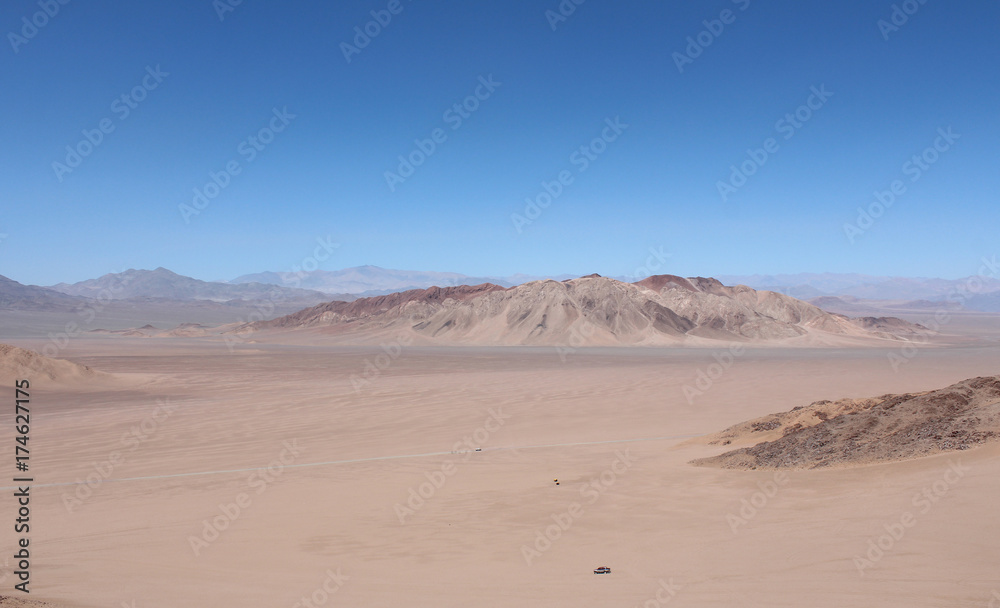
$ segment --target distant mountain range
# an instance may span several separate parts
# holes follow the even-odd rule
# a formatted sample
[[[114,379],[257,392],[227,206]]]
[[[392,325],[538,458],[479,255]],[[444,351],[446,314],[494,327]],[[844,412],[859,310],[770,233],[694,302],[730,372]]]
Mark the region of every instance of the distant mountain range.
[[[58,311],[64,311],[71,310],[84,304],[87,300],[63,294],[47,288],[23,284],[0,275],[0,309],[15,310]]]
[[[239,276],[228,283],[237,284],[253,282],[274,285],[291,285],[330,294],[336,293],[363,296],[381,295],[414,289],[423,289],[434,286],[443,287],[489,283],[509,287],[530,281],[545,278],[560,280],[572,278],[576,275],[563,275],[547,277],[523,275],[514,275],[510,277],[479,277],[447,272],[431,272],[388,269],[368,265],[333,271],[318,270],[310,272],[264,272]]]
[[[976,294],[967,293],[968,279],[911,278],[841,273],[801,273],[772,275],[723,275],[716,278],[726,285],[746,285],[757,290],[770,290],[803,300],[828,296],[844,296],[866,300],[890,300],[896,302],[924,301],[939,302],[962,293],[966,309],[982,311],[1000,311],[1000,279],[975,276]],[[455,273],[410,271],[389,269],[372,266],[362,266],[334,271],[316,271],[298,274],[270,272],[244,275],[229,282],[235,284],[250,282],[301,287],[331,294],[352,294],[358,297],[381,295],[409,290],[488,283],[509,287],[547,278],[562,281],[577,276],[567,274],[547,276],[518,274],[505,277],[471,276]],[[609,278],[631,283],[636,278],[621,276]]]
[[[238,284],[203,281],[180,275],[161,267],[154,270],[129,270],[71,284],[61,283],[48,288],[65,295],[95,299],[126,300],[140,298],[157,298],[181,301],[200,301],[204,300],[216,302],[269,300],[313,304],[343,297],[352,298],[346,294],[330,294],[312,290],[255,282],[245,282]]]
[[[987,312],[1000,312],[1000,292],[995,292],[991,293],[975,295],[964,302],[964,307],[971,310]]]
[[[504,277],[463,275],[459,273],[397,270],[368,265],[333,271],[319,270],[299,273],[267,272],[244,275],[231,280],[230,284],[257,283],[298,287],[330,294],[352,294],[359,297],[388,294],[406,290],[488,283],[508,287],[543,279],[566,280],[578,276],[569,274],[540,276],[519,274]],[[824,296],[848,296],[869,300],[892,300],[901,301],[920,300],[939,301],[966,288],[969,279],[912,278],[843,273],[802,273],[770,275],[721,275],[716,278],[726,285],[746,285],[758,290],[770,290],[801,299],[817,298]],[[993,306],[992,298],[982,296],[1000,291],[1000,279],[979,276],[981,283],[976,295],[970,295],[968,308],[979,310],[978,306]],[[635,277],[613,276],[617,281],[634,282]]]
[[[46,311],[69,310],[84,304],[90,299],[112,299],[118,301],[147,300],[213,303],[243,303],[264,300],[280,303],[283,310],[303,308],[328,301],[350,301],[360,297],[383,295],[409,290],[490,283],[505,288],[547,278],[559,281],[570,279],[574,275],[536,276],[520,274],[506,277],[475,277],[458,273],[413,271],[362,266],[333,271],[319,270],[299,273],[265,272],[240,276],[230,281],[204,281],[177,274],[164,268],[152,270],[129,270],[75,283],[62,283],[48,287],[25,285],[0,276],[0,309]],[[760,291],[773,291],[812,303],[825,309],[846,314],[868,314],[882,310],[902,311],[940,307],[947,300],[956,301],[955,294],[961,294],[958,302],[948,307],[987,312],[1000,312],[1000,280],[984,277],[974,277],[975,293],[968,293],[969,279],[914,278],[828,273],[785,275],[721,275],[718,280],[727,285],[746,285]],[[624,282],[632,282],[633,278],[611,277]]]
[[[916,278],[827,273],[803,273],[779,275],[722,275],[717,278],[726,284],[743,284],[759,290],[763,289],[780,292],[801,299],[815,298],[823,296],[848,296],[870,300],[886,300],[907,301],[918,300],[941,301],[957,294],[967,294],[971,304],[968,308],[982,310],[975,307],[976,303],[985,304],[992,298],[981,298],[982,295],[1000,292],[1000,279],[988,277],[971,277],[953,280],[933,278]],[[970,283],[973,287],[975,294],[968,294]]]

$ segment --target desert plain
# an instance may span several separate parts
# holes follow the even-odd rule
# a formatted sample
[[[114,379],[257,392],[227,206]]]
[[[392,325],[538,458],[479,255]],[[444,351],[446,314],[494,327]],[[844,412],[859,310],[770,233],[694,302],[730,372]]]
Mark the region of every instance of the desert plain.
[[[1000,315],[958,314],[942,334],[891,365],[902,345],[797,347],[749,345],[730,358],[726,346],[577,348],[408,345],[397,350],[263,331],[230,349],[220,336],[167,339],[80,334],[57,355],[97,373],[31,373],[31,600],[76,607],[459,606],[899,606],[982,607],[1000,604],[1000,443],[900,462],[817,470],[752,471],[693,466],[689,461],[726,451],[698,439],[741,421],[822,400],[930,390],[1000,371]],[[13,456],[13,375],[8,366],[2,379],[8,399],[0,440]],[[9,590],[16,581],[13,525],[4,525],[3,585]],[[16,484],[7,483],[0,501],[0,515],[14,522]],[[5,336],[5,343],[41,351],[47,339],[28,334]],[[356,382],[379,356],[380,372]],[[696,382],[706,370],[714,376],[708,386]],[[610,575],[594,575],[600,565],[613,569]]]

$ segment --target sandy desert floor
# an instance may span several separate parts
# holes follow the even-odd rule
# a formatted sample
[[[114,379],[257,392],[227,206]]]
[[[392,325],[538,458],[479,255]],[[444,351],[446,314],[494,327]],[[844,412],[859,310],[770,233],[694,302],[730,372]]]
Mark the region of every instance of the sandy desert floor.
[[[994,317],[968,327],[993,342],[922,349],[893,371],[887,355],[900,349],[749,349],[690,404],[682,391],[726,349],[580,349],[561,358],[554,348],[407,348],[357,392],[349,379],[382,353],[377,347],[289,346],[262,339],[231,354],[219,340],[76,337],[60,356],[128,378],[124,383],[70,386],[39,380],[32,385],[31,598],[70,606],[203,607],[299,606],[304,596],[317,606],[867,606],[987,606],[1000,596],[1000,445],[906,462],[843,470],[793,471],[774,484],[774,473],[729,471],[690,466],[688,460],[724,451],[689,440],[739,421],[818,400],[935,389],[972,376],[1000,374],[999,323]],[[0,443],[13,453],[12,406],[5,408]],[[14,520],[13,488],[4,487],[0,516]],[[1,573],[6,594],[15,582],[9,557]],[[4,557],[13,553],[12,525],[3,525]],[[42,341],[21,338],[13,344],[40,349]],[[607,577],[592,574],[599,565],[613,568]],[[467,436],[482,452],[460,445]],[[867,554],[880,537],[884,549]]]

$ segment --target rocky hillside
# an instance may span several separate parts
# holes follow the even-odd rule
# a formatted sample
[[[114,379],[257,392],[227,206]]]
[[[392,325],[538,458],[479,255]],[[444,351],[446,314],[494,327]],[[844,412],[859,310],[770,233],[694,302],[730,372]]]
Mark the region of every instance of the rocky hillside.
[[[52,311],[70,311],[83,306],[86,300],[64,294],[54,290],[32,285],[25,285],[4,276],[0,276],[0,309],[11,310]]]
[[[493,344],[671,344],[712,340],[749,341],[791,340],[811,335],[819,335],[900,341],[921,331],[921,327],[896,319],[854,319],[826,312],[810,304],[775,292],[757,291],[744,286],[728,287],[714,279],[657,275],[633,284],[592,275],[560,282],[552,280],[536,281],[509,288],[488,284],[414,290],[347,302],[328,302],[275,320],[243,325],[236,332],[276,329],[319,328],[338,333],[405,331],[444,343]]]
[[[938,390],[921,393],[885,395],[873,398],[821,401],[780,414],[775,414],[738,424],[706,439],[713,445],[755,443],[714,457],[698,460],[694,464],[740,469],[816,468],[866,464],[907,459],[949,451],[964,450],[1000,439],[1000,376],[972,378]]]

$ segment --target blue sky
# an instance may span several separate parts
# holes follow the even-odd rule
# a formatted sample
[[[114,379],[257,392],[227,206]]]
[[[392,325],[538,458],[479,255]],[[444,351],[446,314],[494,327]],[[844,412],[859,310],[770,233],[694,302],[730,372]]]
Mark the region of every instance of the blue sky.
[[[778,1],[745,0],[614,2],[587,0],[558,21],[559,1],[460,2],[456,1],[272,2],[245,0],[220,16],[222,1],[8,1],[0,18],[3,137],[0,161],[0,273],[28,284],[76,281],[126,269],[163,267],[208,281],[263,270],[290,270],[313,254],[317,239],[330,237],[341,245],[320,267],[330,270],[362,264],[485,275],[572,273],[629,274],[646,263],[651,248],[671,254],[660,272],[703,275],[832,271],[955,278],[976,273],[980,258],[997,254],[1000,141],[997,101],[1000,90],[1000,6],[995,2]],[[899,196],[878,218],[847,235],[844,228],[898,179]],[[411,152],[420,163],[406,179],[387,178]],[[221,187],[195,209],[195,190],[205,192],[214,174]],[[526,201],[544,194],[543,181],[559,195],[532,210]],[[377,34],[352,50],[358,28]],[[415,141],[430,139],[435,149],[427,156]],[[748,169],[745,182],[730,167]]]

